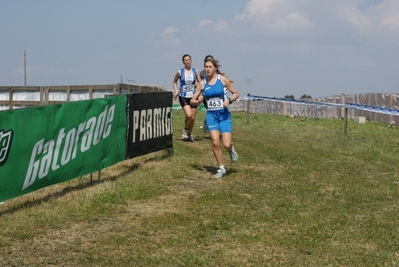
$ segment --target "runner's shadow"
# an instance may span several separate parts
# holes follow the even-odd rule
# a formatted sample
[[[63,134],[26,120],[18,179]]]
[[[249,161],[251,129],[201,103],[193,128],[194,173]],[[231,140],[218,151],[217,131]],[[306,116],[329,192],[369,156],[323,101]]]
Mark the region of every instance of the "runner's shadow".
[[[218,168],[219,167],[213,166],[206,166],[208,165],[201,166],[197,164],[192,164],[191,167],[199,171],[206,171],[214,175],[217,172]],[[227,171],[226,176],[227,176],[233,173],[235,173],[238,171],[234,168],[228,168]]]
[[[202,140],[206,139],[210,140],[210,137],[194,136],[193,135],[195,142],[200,141],[204,141]],[[174,139],[182,142],[184,142],[190,143],[192,142],[187,139],[179,138]]]

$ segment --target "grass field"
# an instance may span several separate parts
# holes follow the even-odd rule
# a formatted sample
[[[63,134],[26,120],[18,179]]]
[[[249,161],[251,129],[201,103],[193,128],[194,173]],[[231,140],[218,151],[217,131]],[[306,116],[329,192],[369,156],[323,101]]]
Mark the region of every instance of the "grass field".
[[[126,161],[102,171],[102,182],[91,184],[89,176],[52,186],[24,196],[7,201],[0,208],[0,266],[222,266],[399,266],[399,130],[376,123],[356,124],[349,120],[347,135],[344,135],[344,120],[298,118],[261,114],[250,114],[250,123],[246,124],[246,113],[233,112],[233,139],[240,160],[233,164],[224,150],[225,163],[228,173],[223,179],[213,179],[216,166],[209,138],[200,128],[205,112],[199,112],[194,134],[197,141],[192,143],[182,141],[183,112],[178,110],[174,112],[174,156],[170,158],[167,150]]]

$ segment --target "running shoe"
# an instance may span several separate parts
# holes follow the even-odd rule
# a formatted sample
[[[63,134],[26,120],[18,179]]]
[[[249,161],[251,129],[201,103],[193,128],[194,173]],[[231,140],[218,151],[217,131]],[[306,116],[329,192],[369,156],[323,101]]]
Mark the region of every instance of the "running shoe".
[[[188,134],[189,136],[188,130],[184,129],[183,129],[182,135],[182,139],[186,139],[184,140],[188,139]]]
[[[190,134],[188,134],[188,136],[187,140],[191,142],[195,142],[195,141],[192,135]]]
[[[214,176],[214,178],[222,178],[226,173],[226,169],[224,168],[219,168],[217,172]]]
[[[234,145],[229,151],[229,153],[231,161],[236,162],[238,159],[238,155],[234,148]]]

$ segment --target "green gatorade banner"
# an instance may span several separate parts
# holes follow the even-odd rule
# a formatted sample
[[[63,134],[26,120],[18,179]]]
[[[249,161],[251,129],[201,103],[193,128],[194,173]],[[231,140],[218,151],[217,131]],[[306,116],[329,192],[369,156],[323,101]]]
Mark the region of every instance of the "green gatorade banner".
[[[125,94],[106,98],[72,102],[60,104],[0,112],[0,201],[20,196],[50,185],[62,182],[103,169],[124,160],[126,151],[126,118],[127,98]]]

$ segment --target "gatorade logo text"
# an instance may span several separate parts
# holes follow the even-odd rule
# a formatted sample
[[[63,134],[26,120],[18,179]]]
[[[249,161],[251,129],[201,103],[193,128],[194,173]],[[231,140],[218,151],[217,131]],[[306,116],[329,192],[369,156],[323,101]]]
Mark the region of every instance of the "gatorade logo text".
[[[11,130],[8,131],[0,130],[0,167],[6,163],[7,159],[11,149],[11,145],[13,136],[13,131]]]
[[[46,142],[44,138],[38,141],[34,146],[32,151],[29,165],[22,190],[32,185],[37,178],[41,179],[47,176],[50,171],[54,171],[67,164],[76,157],[77,153],[83,153],[89,150],[93,144],[93,146],[99,144],[101,140],[106,138],[111,134],[112,122],[114,117],[115,105],[110,107],[106,106],[103,112],[100,113],[98,117],[94,117],[82,122],[75,128],[70,129],[67,133],[65,128],[60,129],[57,139],[47,140]]]

